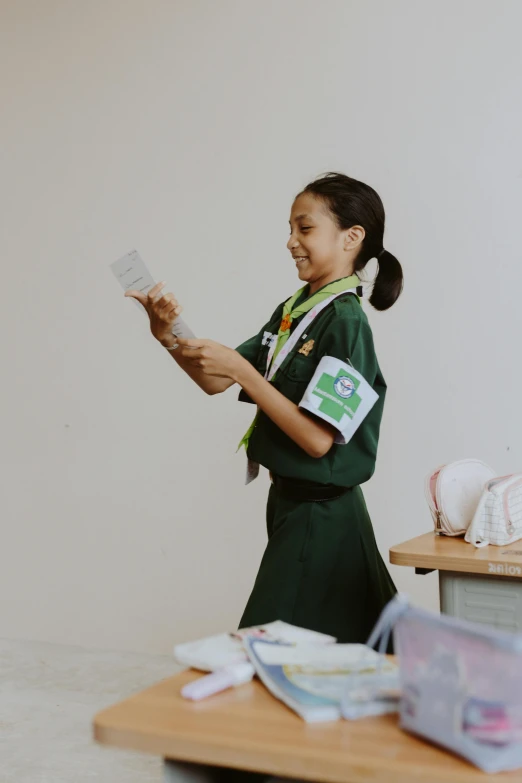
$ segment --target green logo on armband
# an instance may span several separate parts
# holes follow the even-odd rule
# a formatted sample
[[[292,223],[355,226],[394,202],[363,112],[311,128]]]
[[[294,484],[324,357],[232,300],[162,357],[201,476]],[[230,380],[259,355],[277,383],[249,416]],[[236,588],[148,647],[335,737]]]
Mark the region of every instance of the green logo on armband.
[[[344,415],[353,418],[362,400],[357,391],[360,385],[360,381],[346,372],[341,375],[333,376],[327,373],[323,373],[312,393],[320,397],[321,401],[318,410],[335,421],[340,422]]]

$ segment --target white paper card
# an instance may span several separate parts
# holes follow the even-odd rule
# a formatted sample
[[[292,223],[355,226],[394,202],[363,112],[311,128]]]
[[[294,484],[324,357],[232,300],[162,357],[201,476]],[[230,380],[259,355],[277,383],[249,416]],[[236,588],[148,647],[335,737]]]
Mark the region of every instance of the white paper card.
[[[132,290],[138,290],[146,295],[156,283],[138,252],[136,250],[132,250],[110,265],[112,271],[118,281],[125,291]],[[194,333],[181,318],[177,318],[172,327],[172,332],[174,336],[186,339],[191,339],[195,337]],[[137,300],[133,299],[137,306],[144,312],[143,306]]]
[[[137,251],[133,250],[122,257],[110,265],[115,276],[124,290],[137,290],[145,294],[156,284],[154,280]],[[142,310],[144,308],[135,300],[134,300]]]

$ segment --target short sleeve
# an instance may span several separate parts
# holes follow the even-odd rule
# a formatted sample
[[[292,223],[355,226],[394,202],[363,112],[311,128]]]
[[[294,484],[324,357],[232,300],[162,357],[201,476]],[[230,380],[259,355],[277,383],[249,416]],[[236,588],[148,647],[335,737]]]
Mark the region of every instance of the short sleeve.
[[[283,305],[279,305],[269,321],[262,328],[256,335],[248,339],[237,347],[235,350],[261,373],[261,361],[265,353],[267,354],[271,340],[275,338],[275,325],[280,323]],[[253,403],[251,399],[242,389],[239,394],[239,401]]]
[[[262,340],[262,336],[263,330],[261,332],[247,340],[237,347],[236,350],[242,356],[251,364],[255,366]]]
[[[257,366],[259,354],[262,347],[268,345],[270,340],[274,337],[274,329],[273,325],[280,322],[283,305],[279,305],[269,321],[262,328],[256,335],[248,339],[237,347],[236,351],[254,366]]]
[[[357,427],[346,427],[320,416],[317,410],[312,410],[310,406],[303,406],[310,412],[323,418],[334,427],[337,433],[336,443],[340,445],[351,442],[357,450],[374,460],[377,452],[379,430],[386,391],[386,385],[379,366],[375,351],[372,332],[366,316],[360,305],[353,296],[347,300],[335,302],[335,314],[321,338],[318,348],[319,363],[314,377],[305,392],[303,399],[313,393],[312,385],[318,380],[318,373],[322,363],[329,363],[328,383],[323,383],[325,397],[330,394],[332,407],[325,401],[321,408],[332,411],[334,403],[352,404],[357,401],[358,387],[357,373],[370,388],[370,393],[367,398],[371,405],[362,407],[358,414],[358,421],[353,417]],[[316,394],[313,399],[314,406],[318,408]],[[345,417],[343,424],[348,423]],[[349,414],[345,407],[344,413]]]
[[[331,320],[330,327],[322,337],[319,348],[321,356],[331,356],[351,364],[365,379],[373,387],[380,376],[380,371],[375,351],[372,332],[366,316],[361,307],[353,296],[348,301],[335,303],[336,317]]]
[[[262,343],[264,328],[256,335],[250,338],[237,347],[236,351],[252,365],[257,368],[257,360]],[[247,393],[241,388],[238,397],[238,401],[254,404],[253,401]]]

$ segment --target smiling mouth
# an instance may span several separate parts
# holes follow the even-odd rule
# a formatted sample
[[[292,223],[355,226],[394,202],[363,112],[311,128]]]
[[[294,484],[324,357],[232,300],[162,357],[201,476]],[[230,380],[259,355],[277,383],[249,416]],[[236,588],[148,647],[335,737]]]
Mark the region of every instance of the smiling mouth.
[[[303,262],[309,259],[307,258],[309,257],[299,257],[295,256],[293,257],[295,262],[298,266]]]

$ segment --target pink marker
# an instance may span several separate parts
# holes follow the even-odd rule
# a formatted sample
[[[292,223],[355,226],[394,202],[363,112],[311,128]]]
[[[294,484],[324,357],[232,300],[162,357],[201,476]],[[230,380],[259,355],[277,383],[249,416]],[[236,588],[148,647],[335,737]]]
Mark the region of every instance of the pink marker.
[[[189,700],[198,701],[225,690],[229,688],[241,685],[251,681],[255,673],[254,667],[249,662],[243,662],[229,665],[202,677],[184,686],[181,691],[182,697]]]

